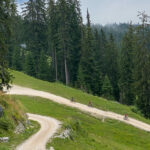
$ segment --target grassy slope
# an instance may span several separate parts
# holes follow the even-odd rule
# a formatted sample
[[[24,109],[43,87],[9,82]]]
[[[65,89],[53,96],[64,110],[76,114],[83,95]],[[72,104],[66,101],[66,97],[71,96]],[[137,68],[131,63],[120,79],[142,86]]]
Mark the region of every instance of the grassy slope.
[[[150,133],[140,130],[128,125],[121,123],[121,122],[108,119],[103,122],[102,121],[82,113],[78,110],[54,103],[48,100],[36,97],[18,96],[12,96],[21,101],[19,102],[21,102],[26,108],[28,112],[33,113],[49,116],[53,117],[61,121],[64,123],[63,128],[69,127],[73,129],[73,131],[71,135],[72,139],[57,139],[59,138],[54,139],[50,145],[54,147],[57,150],[101,150],[99,149],[106,150],[150,150]]]
[[[145,122],[150,124],[150,120],[146,119],[140,115],[133,112],[130,107],[124,105],[111,101],[106,100],[102,98],[88,94],[76,89],[71,88],[59,83],[52,83],[44,81],[31,77],[20,72],[14,71],[12,73],[15,78],[14,79],[14,84],[22,86],[44,91],[52,93],[66,98],[71,99],[71,97],[74,97],[76,101],[77,101],[84,104],[89,104],[87,103],[91,100],[93,103],[95,108],[96,107],[102,109],[102,110],[111,111],[121,114],[130,114],[128,115],[137,119]]]
[[[5,136],[6,136],[10,137],[10,141],[7,143],[0,143],[0,150],[15,150],[16,146],[18,145],[27,139],[32,135],[38,131],[40,127],[40,125],[36,122],[31,121],[31,126],[34,126],[34,128],[27,128],[24,133],[18,134],[14,134],[13,132],[9,133],[11,132],[5,134]]]
[[[26,118],[24,117],[25,115],[23,109],[23,108],[18,101],[16,101],[8,96],[4,95],[5,94],[0,93],[0,105],[3,109],[4,110],[4,114],[0,119],[0,137],[9,137],[10,139],[11,140],[7,143],[0,143],[0,150],[10,150],[14,149],[17,145],[23,141],[39,129],[39,125],[37,123],[33,122],[32,121],[32,126],[33,124],[35,128],[30,128],[26,129],[24,133],[19,134],[15,134],[14,131],[19,121],[20,122],[25,123]]]

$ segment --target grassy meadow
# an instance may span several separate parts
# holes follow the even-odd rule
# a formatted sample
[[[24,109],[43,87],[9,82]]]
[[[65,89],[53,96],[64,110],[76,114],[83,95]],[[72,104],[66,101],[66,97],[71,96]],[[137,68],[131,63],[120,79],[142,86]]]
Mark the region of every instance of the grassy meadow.
[[[14,78],[13,84],[31,88],[38,90],[49,92],[66,98],[71,99],[71,97],[75,97],[73,98],[78,102],[85,104],[88,104],[89,101],[92,101],[93,105],[98,108],[106,111],[110,111],[115,112],[119,114],[123,114],[123,115],[127,113],[129,116],[145,122],[150,124],[150,120],[146,119],[139,113],[135,107],[129,107],[118,103],[114,101],[110,101],[100,97],[91,95],[76,89],[69,87],[66,86],[60,83],[53,83],[45,81],[40,80],[29,76],[23,73],[16,71],[12,71]]]
[[[103,122],[101,120],[94,118],[75,109],[55,103],[45,99],[37,97],[19,96],[13,96],[14,98],[18,100],[23,104],[26,109],[27,112],[44,115],[46,116],[50,116],[59,120],[63,122],[62,129],[71,129],[72,131],[70,135],[70,138],[64,139],[55,138],[52,141],[48,146],[52,146],[57,150],[113,150],[149,150],[150,148],[150,133],[135,128],[129,125],[127,125],[118,121],[107,119]]]

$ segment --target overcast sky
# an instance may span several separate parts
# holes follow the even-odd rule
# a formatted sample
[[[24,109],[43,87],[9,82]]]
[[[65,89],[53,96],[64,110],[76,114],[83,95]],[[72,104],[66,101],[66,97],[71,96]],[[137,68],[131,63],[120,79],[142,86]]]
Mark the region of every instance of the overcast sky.
[[[105,25],[105,24],[114,23],[120,23],[127,22],[125,23],[132,21],[133,23],[137,23],[139,20],[137,16],[139,10],[140,11],[145,11],[149,16],[150,14],[150,0],[80,0],[81,2],[82,15],[84,19],[84,23],[85,22],[87,7],[89,10],[90,14],[92,23],[97,23]],[[18,0],[19,3],[21,3],[28,0]]]

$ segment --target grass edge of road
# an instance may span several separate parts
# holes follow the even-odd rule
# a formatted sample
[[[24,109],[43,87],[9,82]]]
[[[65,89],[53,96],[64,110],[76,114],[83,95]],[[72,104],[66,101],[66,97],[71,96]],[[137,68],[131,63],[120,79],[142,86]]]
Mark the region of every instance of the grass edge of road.
[[[10,141],[7,143],[0,143],[0,150],[15,150],[17,146],[23,142],[34,134],[39,131],[40,127],[40,124],[36,122],[31,120],[30,123],[30,125],[28,125],[23,133],[18,134],[12,133],[8,136],[10,136]]]

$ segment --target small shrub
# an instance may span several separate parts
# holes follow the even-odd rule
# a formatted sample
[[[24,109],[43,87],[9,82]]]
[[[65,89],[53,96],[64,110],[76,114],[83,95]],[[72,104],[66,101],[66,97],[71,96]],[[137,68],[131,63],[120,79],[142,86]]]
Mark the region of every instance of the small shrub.
[[[8,104],[5,100],[1,99],[0,102],[0,103],[4,108],[8,108]]]
[[[135,106],[131,106],[130,109],[131,107],[131,111],[137,114],[142,115],[142,114],[139,109]]]
[[[9,129],[9,123],[5,120],[1,119],[0,122],[0,129],[2,129],[8,131]]]

